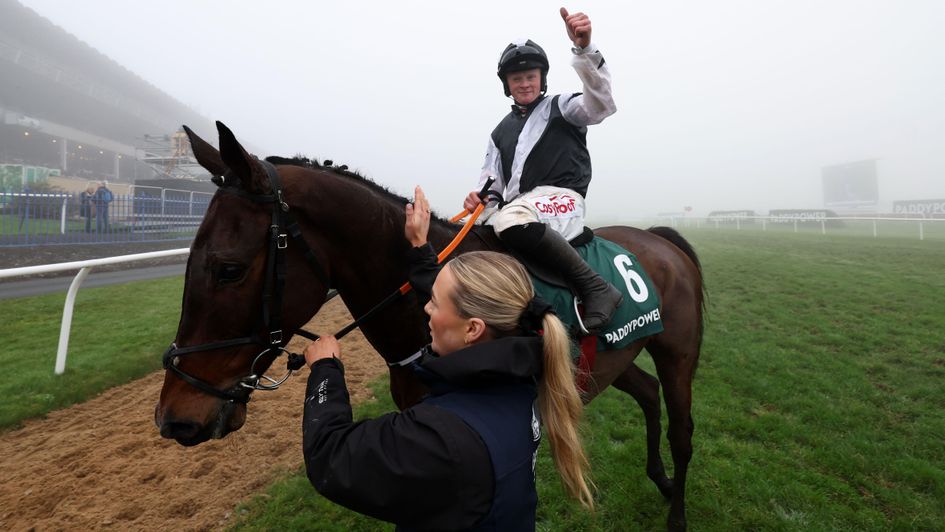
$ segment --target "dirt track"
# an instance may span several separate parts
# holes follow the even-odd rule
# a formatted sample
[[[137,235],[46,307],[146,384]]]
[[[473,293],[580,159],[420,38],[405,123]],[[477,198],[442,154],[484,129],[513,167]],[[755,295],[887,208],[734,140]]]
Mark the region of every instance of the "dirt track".
[[[307,370],[301,371],[277,392],[255,392],[243,429],[222,439],[187,448],[160,437],[153,421],[153,412],[163,380],[163,371],[110,390],[85,403],[51,414],[45,419],[28,422],[22,429],[0,435],[0,530],[84,530],[110,528],[118,530],[197,530],[220,529],[234,522],[232,513],[237,503],[252,497],[283,472],[296,469],[301,463],[301,413]],[[366,384],[387,371],[383,362],[357,330],[343,340],[346,375],[354,402],[371,397]],[[306,329],[315,332],[335,331],[351,319],[340,299],[330,302]],[[305,341],[297,336],[289,346],[299,353]]]

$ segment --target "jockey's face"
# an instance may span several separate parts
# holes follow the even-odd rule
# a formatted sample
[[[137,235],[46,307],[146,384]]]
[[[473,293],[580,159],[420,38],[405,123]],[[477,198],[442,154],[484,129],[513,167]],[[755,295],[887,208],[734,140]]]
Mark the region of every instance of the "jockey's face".
[[[537,68],[513,73],[507,75],[507,81],[511,95],[518,105],[526,106],[533,102],[540,95],[541,81],[541,70]]]

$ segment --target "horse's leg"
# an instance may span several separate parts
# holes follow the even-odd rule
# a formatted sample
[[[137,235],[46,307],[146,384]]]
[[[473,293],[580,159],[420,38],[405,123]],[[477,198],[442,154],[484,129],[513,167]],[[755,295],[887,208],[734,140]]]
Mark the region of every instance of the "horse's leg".
[[[686,530],[685,501],[685,489],[687,470],[692,454],[692,437],[694,426],[691,414],[692,394],[691,385],[699,352],[698,341],[691,342],[693,345],[688,349],[681,345],[682,341],[677,338],[663,338],[663,342],[658,341],[648,347],[653,357],[662,388],[668,416],[668,428],[667,433],[674,465],[673,470],[671,505],[667,523],[668,530]]]
[[[613,383],[614,387],[632,396],[641,408],[644,414],[646,426],[647,458],[646,469],[647,475],[656,485],[665,498],[671,499],[673,483],[666,475],[663,461],[660,452],[660,439],[662,434],[661,419],[661,410],[658,379],[632,363],[624,373],[617,377]]]

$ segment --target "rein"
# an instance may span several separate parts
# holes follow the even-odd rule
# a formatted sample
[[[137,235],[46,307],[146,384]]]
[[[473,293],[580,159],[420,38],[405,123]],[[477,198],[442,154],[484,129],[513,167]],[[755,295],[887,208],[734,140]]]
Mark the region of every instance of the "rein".
[[[289,205],[284,201],[280,179],[277,171],[271,163],[259,159],[269,178],[273,194],[263,195],[250,194],[239,190],[223,189],[255,202],[273,204],[269,241],[261,321],[268,335],[262,338],[255,335],[185,347],[171,343],[162,358],[163,367],[200,391],[231,402],[247,403],[253,390],[273,391],[277,389],[297,370],[304,366],[304,356],[287,351],[284,347],[288,340],[281,329],[282,313],[282,299],[286,276],[286,252],[289,236],[299,245],[308,263],[325,286],[330,286],[329,278],[314,252],[304,239],[300,227],[291,215]],[[180,357],[200,352],[252,344],[264,347],[253,360],[249,374],[228,389],[220,389],[207,382],[185,372],[179,368]],[[287,373],[277,380],[256,372],[257,364],[263,356],[276,351],[275,358],[283,353],[287,353]],[[339,339],[411,290],[409,282],[334,335]],[[462,241],[484,208],[481,202],[453,240],[438,256],[438,263],[442,262]],[[295,333],[311,340],[317,340],[319,336],[301,329]],[[492,182],[490,178],[480,195],[484,197],[494,192],[487,190]],[[451,221],[456,221],[469,213],[465,210]]]

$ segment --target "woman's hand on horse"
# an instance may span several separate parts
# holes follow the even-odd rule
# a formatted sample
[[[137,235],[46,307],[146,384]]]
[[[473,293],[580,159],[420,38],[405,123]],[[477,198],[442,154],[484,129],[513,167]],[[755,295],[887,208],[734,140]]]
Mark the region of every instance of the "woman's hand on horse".
[[[571,40],[576,47],[585,48],[590,44],[592,30],[590,18],[582,12],[571,14],[563,6],[560,10],[560,14],[565,23],[569,39]]]
[[[415,189],[415,194],[414,203],[407,203],[405,210],[406,217],[405,226],[405,236],[412,246],[417,247],[421,246],[427,243],[430,219],[430,210],[429,203],[424,194],[421,187],[417,186]]]
[[[471,191],[467,197],[464,201],[464,209],[470,213],[472,213],[475,209],[482,201],[479,195],[479,191]]]
[[[311,366],[316,361],[327,358],[340,358],[340,345],[337,339],[333,336],[325,336],[308,345],[304,351],[305,362],[307,366]]]

